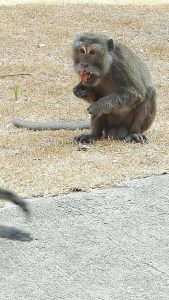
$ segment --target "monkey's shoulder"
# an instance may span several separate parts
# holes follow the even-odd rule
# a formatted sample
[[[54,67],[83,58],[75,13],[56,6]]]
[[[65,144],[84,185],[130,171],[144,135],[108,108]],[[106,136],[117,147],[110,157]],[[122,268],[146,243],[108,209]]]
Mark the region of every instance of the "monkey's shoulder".
[[[130,81],[135,82],[139,81],[139,83],[143,81],[146,86],[146,80],[150,86],[152,85],[150,73],[147,66],[143,60],[132,50],[127,46],[121,43],[116,42],[115,49],[114,48],[113,59],[112,68],[113,72],[115,75],[116,79],[118,79],[122,82],[129,83]]]

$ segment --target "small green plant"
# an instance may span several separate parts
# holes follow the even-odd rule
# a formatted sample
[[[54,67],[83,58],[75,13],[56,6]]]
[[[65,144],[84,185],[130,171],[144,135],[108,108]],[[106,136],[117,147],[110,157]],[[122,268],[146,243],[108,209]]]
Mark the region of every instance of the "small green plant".
[[[16,84],[14,84],[12,88],[13,94],[15,101],[17,101],[19,97],[19,86]]]

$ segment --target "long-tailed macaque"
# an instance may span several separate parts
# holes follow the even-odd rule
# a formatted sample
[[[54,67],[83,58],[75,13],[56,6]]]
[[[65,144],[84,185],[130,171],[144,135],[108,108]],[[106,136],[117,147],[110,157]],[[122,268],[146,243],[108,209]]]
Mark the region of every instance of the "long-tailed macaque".
[[[150,127],[155,117],[156,111],[156,93],[148,69],[141,59],[134,54],[129,48],[122,44],[114,41],[110,38],[100,34],[92,33],[84,33],[76,36],[73,45],[73,58],[75,70],[79,76],[80,82],[73,90],[76,96],[87,101],[90,105],[87,110],[91,116],[91,133],[75,137],[75,140],[81,142],[92,142],[104,138],[119,139],[128,142],[134,141],[143,143],[147,141],[146,137],[143,133]],[[88,128],[89,124],[80,123],[79,127],[76,123],[57,124],[59,123],[45,124],[14,119],[13,124],[18,127],[24,127],[35,130],[48,129],[69,129],[73,130],[79,128]]]
[[[22,230],[15,227],[3,225],[0,225],[0,237],[10,239],[24,241],[31,241],[32,239],[32,238],[28,232]],[[19,197],[19,196],[12,192],[8,190],[2,189],[0,189],[0,199],[6,200],[11,202],[17,205],[21,208],[28,218],[30,217],[30,211],[26,202]]]

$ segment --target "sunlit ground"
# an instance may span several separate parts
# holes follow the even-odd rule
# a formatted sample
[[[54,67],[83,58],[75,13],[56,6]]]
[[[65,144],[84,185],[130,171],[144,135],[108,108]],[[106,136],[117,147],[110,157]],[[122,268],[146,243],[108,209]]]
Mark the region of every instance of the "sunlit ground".
[[[52,4],[64,4],[69,3],[67,4],[78,3],[85,3],[108,4],[137,4],[141,5],[141,4],[145,5],[152,4],[158,4],[169,3],[169,0],[0,0],[0,5],[5,5],[29,3],[38,3],[43,4],[47,3]]]

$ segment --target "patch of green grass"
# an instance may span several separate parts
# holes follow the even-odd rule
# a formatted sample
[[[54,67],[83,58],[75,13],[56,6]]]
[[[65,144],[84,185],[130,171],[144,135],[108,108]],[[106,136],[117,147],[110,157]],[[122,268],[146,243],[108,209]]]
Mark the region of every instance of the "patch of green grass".
[[[15,83],[12,87],[13,96],[16,102],[17,100],[18,102],[19,96],[19,86],[16,84]]]

